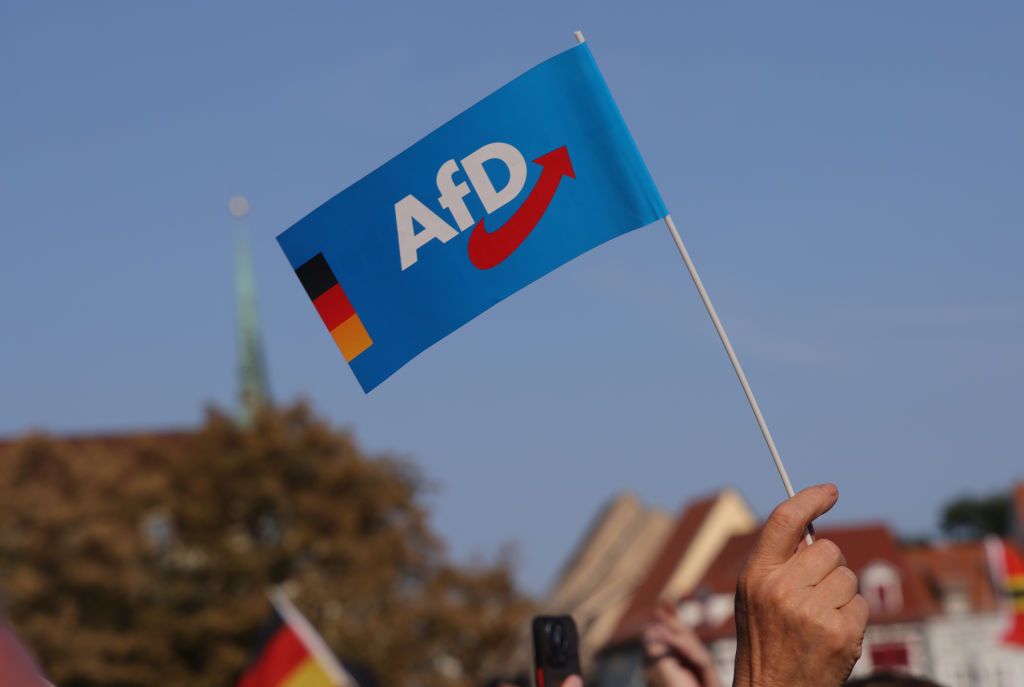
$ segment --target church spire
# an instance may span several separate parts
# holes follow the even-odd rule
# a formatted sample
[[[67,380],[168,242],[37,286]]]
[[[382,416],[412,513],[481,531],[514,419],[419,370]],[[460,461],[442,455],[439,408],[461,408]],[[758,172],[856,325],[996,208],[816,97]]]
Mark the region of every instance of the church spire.
[[[255,298],[255,290],[247,218],[249,211],[249,204],[245,196],[233,196],[229,202],[229,210],[236,219],[235,234],[235,260],[236,306],[238,346],[239,420],[244,424],[250,423],[259,409],[270,402],[269,391]]]

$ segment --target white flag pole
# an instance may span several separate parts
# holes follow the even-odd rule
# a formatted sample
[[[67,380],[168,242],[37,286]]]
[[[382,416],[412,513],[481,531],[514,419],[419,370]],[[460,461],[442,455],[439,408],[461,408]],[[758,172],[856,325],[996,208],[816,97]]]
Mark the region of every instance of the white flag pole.
[[[280,586],[270,589],[267,593],[270,602],[284,620],[296,633],[302,642],[325,671],[335,687],[360,687],[352,675],[344,668],[322,638],[305,617],[292,602],[287,594]]]
[[[705,307],[730,361],[763,436],[788,496],[793,497],[795,492],[779,452],[735,351],[680,235],[670,215],[666,215],[664,219],[666,225]],[[581,31],[575,31],[574,36],[578,43],[582,44],[585,40]],[[810,526],[805,537],[808,544],[813,543],[812,530]]]

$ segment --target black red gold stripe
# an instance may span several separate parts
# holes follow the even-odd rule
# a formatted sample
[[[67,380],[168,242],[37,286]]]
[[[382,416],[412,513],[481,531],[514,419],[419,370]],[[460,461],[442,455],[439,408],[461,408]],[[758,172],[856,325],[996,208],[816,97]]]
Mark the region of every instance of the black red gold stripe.
[[[320,316],[346,361],[350,362],[372,345],[373,341],[334,274],[322,253],[318,254],[296,269],[296,274],[317,310]]]

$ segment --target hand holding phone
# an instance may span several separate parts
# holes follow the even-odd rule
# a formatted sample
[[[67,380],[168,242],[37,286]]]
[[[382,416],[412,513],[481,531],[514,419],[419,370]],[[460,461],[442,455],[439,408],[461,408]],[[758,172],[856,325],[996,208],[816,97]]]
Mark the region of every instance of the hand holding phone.
[[[563,616],[538,616],[533,619],[532,628],[534,651],[534,671],[535,687],[562,687],[566,680],[576,675],[581,686],[581,671],[578,654],[578,635],[576,626],[571,616]]]

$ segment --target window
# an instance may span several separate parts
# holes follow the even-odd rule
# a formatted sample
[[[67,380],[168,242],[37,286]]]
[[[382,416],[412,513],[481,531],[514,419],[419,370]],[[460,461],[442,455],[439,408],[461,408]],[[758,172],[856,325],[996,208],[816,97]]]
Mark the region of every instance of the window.
[[[892,613],[899,612],[903,607],[903,599],[901,579],[898,570],[892,565],[884,561],[877,561],[866,566],[860,574],[861,592],[869,604],[872,613]]]
[[[871,658],[874,670],[887,669],[905,669],[909,668],[909,652],[906,642],[886,642],[872,645],[870,651]]]
[[[941,596],[941,600],[944,613],[948,615],[952,615],[968,613],[971,609],[970,600],[965,584],[957,583],[949,586]]]

